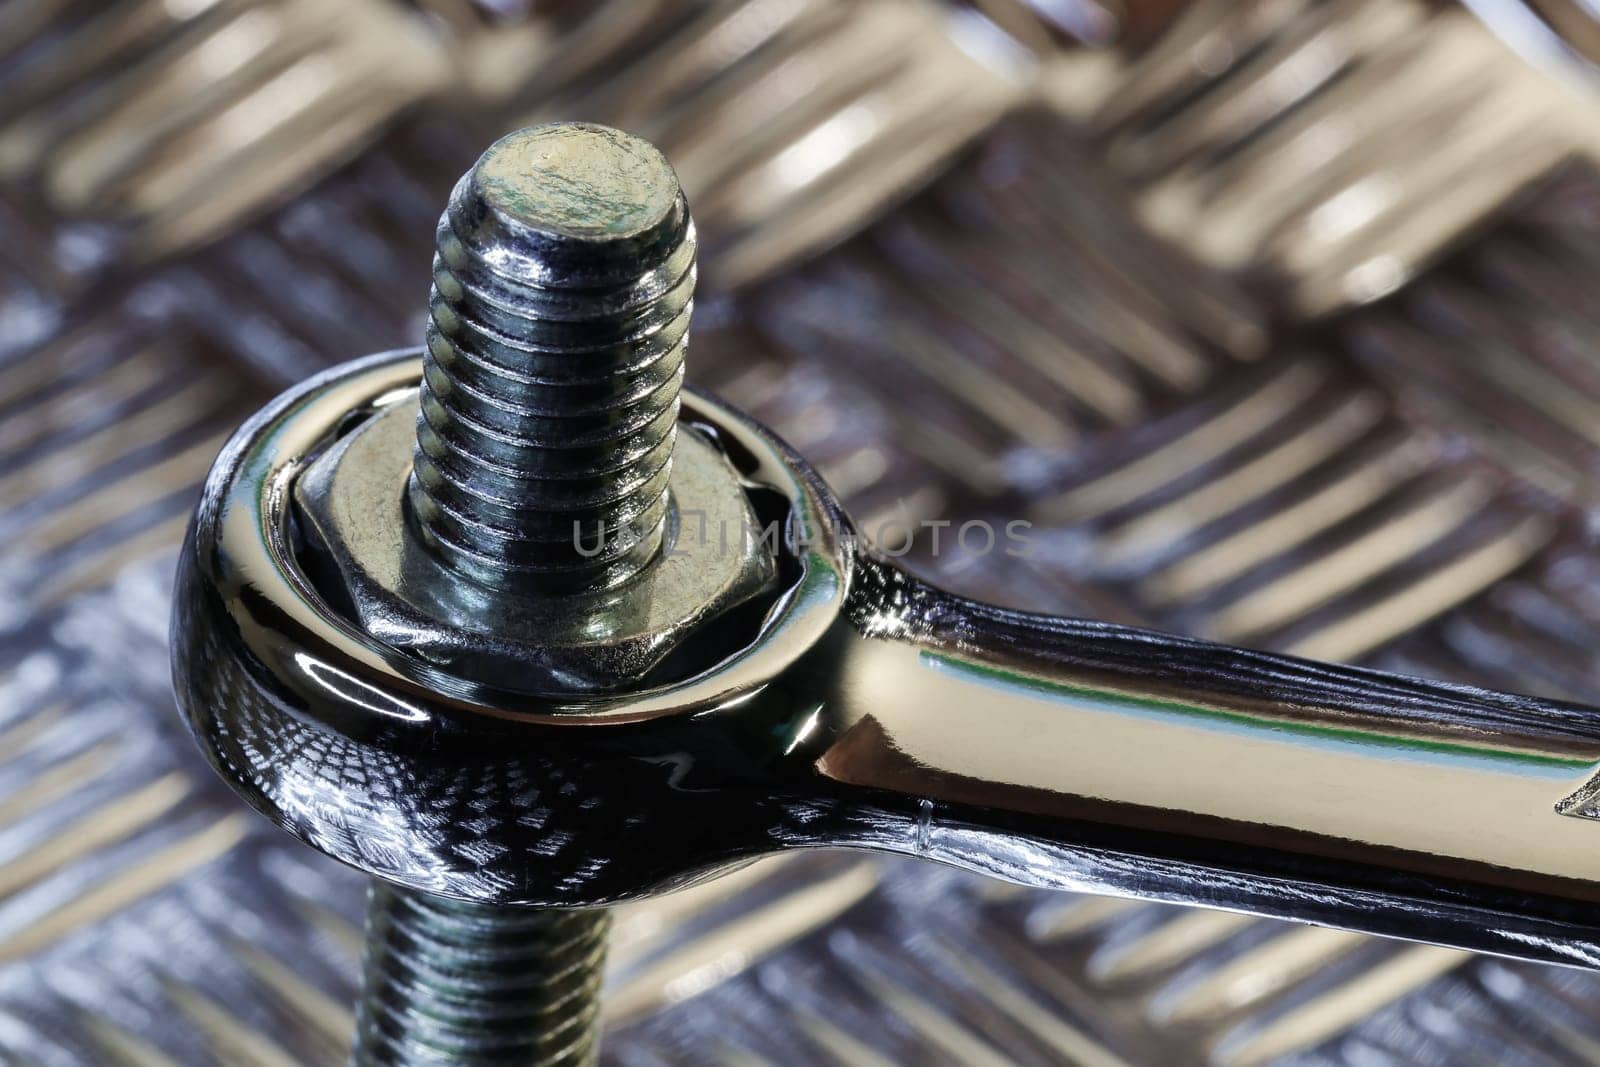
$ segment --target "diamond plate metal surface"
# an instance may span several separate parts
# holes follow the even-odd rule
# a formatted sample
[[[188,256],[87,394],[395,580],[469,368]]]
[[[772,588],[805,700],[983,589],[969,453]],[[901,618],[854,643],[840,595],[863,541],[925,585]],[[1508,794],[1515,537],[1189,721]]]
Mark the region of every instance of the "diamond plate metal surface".
[[[678,164],[705,233],[707,293],[696,325],[692,375],[782,433],[821,468],[870,532],[918,520],[1026,519],[1040,549],[1026,560],[911,547],[911,558],[946,585],[1015,606],[1146,623],[1246,644],[1590,701],[1600,700],[1600,587],[1591,514],[1598,493],[1600,193],[1591,114],[1455,7],[1390,0],[1166,4],[768,0],[583,4],[12,1],[0,20],[0,1060],[34,1064],[313,1064],[342,1060],[358,973],[362,879],[282,837],[242,809],[202,765],[172,709],[164,645],[172,552],[220,437],[269,394],[318,367],[418,338],[433,221],[452,180],[493,132],[542,115],[613,121],[655,139]],[[609,983],[606,1060],[620,1064],[1592,1063],[1600,1059],[1600,977],[1232,915],[1014,889],[911,863],[838,855],[769,861],[707,886],[620,911]]]

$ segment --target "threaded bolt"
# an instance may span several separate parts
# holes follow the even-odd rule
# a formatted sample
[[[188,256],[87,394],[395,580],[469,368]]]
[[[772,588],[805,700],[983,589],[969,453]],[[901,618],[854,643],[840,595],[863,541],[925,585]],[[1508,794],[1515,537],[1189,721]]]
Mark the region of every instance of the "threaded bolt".
[[[409,502],[420,541],[451,569],[494,593],[533,596],[596,592],[628,583],[657,557],[670,516],[668,487],[695,274],[695,231],[674,172],[654,146],[614,130],[586,124],[555,124],[517,131],[494,143],[456,186],[439,224]],[[367,961],[353,1057],[357,1064],[585,1064],[596,1055],[600,972],[609,917],[606,912],[502,908],[461,902],[377,883],[369,900]]]
[[[652,145],[614,130],[586,124],[554,124],[514,132],[493,145],[458,183],[440,220],[410,501],[423,541],[452,568],[493,590],[537,594],[598,590],[621,584],[648,564],[660,547],[668,513],[667,489],[695,276],[696,235],[671,166]]]
[[[403,1064],[493,1064],[568,1067],[595,1062],[600,972],[610,915],[601,910],[516,909],[472,904],[374,881],[370,894],[364,990],[359,1009],[356,1062],[362,1067]]]

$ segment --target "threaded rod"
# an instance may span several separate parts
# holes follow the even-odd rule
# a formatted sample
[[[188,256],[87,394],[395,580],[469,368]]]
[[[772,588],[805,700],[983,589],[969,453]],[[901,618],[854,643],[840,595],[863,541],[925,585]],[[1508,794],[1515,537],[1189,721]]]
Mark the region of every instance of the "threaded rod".
[[[695,233],[677,178],[655,147],[614,130],[582,124],[556,124],[517,131],[495,143],[459,182],[439,223],[409,503],[420,541],[450,568],[493,593],[533,596],[596,592],[627,583],[657,557],[669,519],[668,488],[695,275]],[[586,1064],[596,1057],[600,971],[608,913],[490,907],[375,882],[369,904],[368,955],[353,1061],[359,1064]]]
[[[496,142],[458,184],[440,221],[410,499],[423,540],[445,563],[491,589],[536,595],[612,588],[638,573],[659,551],[668,514],[668,481],[695,275],[695,233],[676,177],[655,147],[617,131],[583,124],[556,124],[519,131]]]
[[[596,1062],[600,975],[610,914],[601,910],[567,911],[507,908],[468,903],[374,881],[369,896],[364,991],[359,1005],[354,1063],[364,1067],[431,1064],[571,1067]]]

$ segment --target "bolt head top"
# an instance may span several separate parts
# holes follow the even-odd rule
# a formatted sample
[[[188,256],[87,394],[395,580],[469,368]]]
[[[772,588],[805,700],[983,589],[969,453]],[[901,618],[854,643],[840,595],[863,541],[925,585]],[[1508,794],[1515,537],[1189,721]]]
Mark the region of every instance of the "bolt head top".
[[[440,230],[440,249],[454,269],[474,261],[519,287],[520,299],[544,305],[565,291],[620,290],[606,299],[631,304],[653,300],[683,276],[693,260],[693,224],[674,170],[653,145],[620,131],[592,124],[558,123],[517,130],[494,143],[456,186]],[[567,318],[558,308],[541,312],[547,317]],[[451,251],[457,241],[466,258]]]
[[[679,194],[679,181],[663,155],[650,143],[609,127],[582,123],[555,123],[518,130],[498,140],[482,155],[471,174],[476,192],[483,204],[507,222],[557,238],[598,241],[636,239],[661,229],[673,215]]]

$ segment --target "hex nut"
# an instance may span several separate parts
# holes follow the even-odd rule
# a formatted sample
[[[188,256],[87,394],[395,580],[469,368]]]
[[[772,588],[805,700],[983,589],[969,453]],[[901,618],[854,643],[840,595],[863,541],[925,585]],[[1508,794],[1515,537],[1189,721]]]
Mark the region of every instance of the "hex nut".
[[[645,684],[662,662],[707,624],[773,587],[778,572],[739,477],[714,444],[687,426],[681,431],[670,477],[672,517],[660,558],[643,576],[619,589],[596,593],[526,598],[491,592],[447,569],[408,527],[405,486],[411,471],[415,394],[398,396],[327,449],[295,480],[294,497],[313,570],[333,602],[345,605],[360,629],[389,646],[420,657],[451,674],[514,691],[537,693],[587,692]]]

